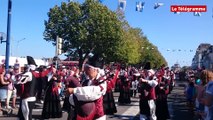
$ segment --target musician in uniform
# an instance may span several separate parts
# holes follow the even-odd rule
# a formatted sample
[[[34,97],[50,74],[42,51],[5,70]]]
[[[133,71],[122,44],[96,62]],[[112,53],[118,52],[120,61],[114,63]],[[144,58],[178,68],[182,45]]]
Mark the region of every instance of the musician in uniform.
[[[107,84],[104,72],[103,70],[97,67],[94,61],[89,61],[88,64],[84,65],[84,72],[86,76],[86,79],[82,79],[81,81],[81,85],[82,87],[71,88],[71,87],[66,90],[68,94],[72,94],[70,96],[70,103],[75,106],[76,116],[76,120],[106,120],[106,116],[104,112],[103,105],[103,96],[106,92],[107,88]]]
[[[37,82],[36,78],[37,78],[42,74],[42,76],[44,76],[48,74],[52,69],[51,67],[45,71],[44,71],[41,73],[40,73],[36,71],[35,71],[37,66],[32,56],[27,56],[28,68],[24,74],[22,74],[20,80],[16,83],[22,85],[21,89],[22,90],[18,89],[22,92],[20,97],[21,99],[21,105],[19,109],[18,116],[20,120],[32,120],[32,110],[34,106],[34,104],[36,100],[36,96],[37,90],[36,85],[37,85],[36,81]]]
[[[144,120],[148,119],[153,120],[157,120],[156,113],[155,115],[156,110],[155,99],[156,99],[155,88],[158,84],[157,79],[155,75],[155,71],[152,69],[150,69],[150,63],[146,63],[148,64],[143,68],[147,70],[145,70],[146,76],[143,76],[146,78],[140,78],[139,83],[140,81],[139,86],[140,100],[139,104],[140,112],[140,120]]]

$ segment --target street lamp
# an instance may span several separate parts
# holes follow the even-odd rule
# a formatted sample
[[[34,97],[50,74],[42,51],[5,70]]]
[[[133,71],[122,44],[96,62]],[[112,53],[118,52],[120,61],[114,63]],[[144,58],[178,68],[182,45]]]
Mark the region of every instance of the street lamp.
[[[19,44],[20,42],[26,39],[27,38],[23,38],[17,41],[17,45],[16,48],[17,46],[16,51],[16,56],[18,56]]]
[[[0,43],[7,42],[5,41],[6,37],[6,34],[4,32],[0,32]]]

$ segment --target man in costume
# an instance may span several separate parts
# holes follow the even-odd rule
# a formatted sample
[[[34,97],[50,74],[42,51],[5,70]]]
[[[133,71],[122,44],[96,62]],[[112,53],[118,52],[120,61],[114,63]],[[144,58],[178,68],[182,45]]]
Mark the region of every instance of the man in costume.
[[[36,71],[35,70],[37,66],[34,60],[31,56],[27,56],[28,68],[25,73],[22,74],[20,79],[17,83],[17,84],[21,84],[21,89],[19,89],[21,92],[22,93],[20,97],[21,99],[21,105],[19,109],[18,116],[20,120],[32,120],[32,111],[34,104],[36,100],[36,96],[37,90],[36,86],[37,84],[37,79],[40,75],[41,74],[43,76],[47,75],[52,69],[52,67],[51,67],[45,71],[44,71],[41,73],[40,73]]]
[[[146,78],[140,78],[139,85],[140,100],[139,104],[140,112],[140,120],[144,120],[148,119],[153,120],[157,120],[156,114],[155,113],[156,109],[155,100],[156,99],[155,88],[158,84],[157,79],[155,75],[155,71],[151,69],[149,61],[145,66],[144,68],[146,73],[146,76],[143,76]]]
[[[67,93],[70,94],[70,103],[75,106],[76,114],[76,120],[106,120],[106,116],[104,112],[103,103],[103,94],[104,96],[107,90],[107,87],[110,87],[110,85],[107,81],[104,71],[103,69],[98,68],[98,64],[96,64],[96,62],[91,59],[90,58],[88,62],[85,66],[84,64],[84,72],[86,76],[85,79],[81,79],[81,85],[82,87],[71,88],[71,87],[67,89]],[[95,104],[95,106],[92,104],[89,105],[89,107],[84,105],[91,102]],[[83,113],[78,111],[86,111]],[[114,81],[113,81],[114,83],[116,82]],[[86,114],[89,113],[91,114]]]

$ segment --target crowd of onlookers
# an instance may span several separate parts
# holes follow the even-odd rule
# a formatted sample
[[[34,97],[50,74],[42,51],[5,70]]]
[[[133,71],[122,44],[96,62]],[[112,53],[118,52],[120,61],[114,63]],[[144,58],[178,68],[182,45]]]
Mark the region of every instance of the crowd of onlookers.
[[[1,77],[0,82],[0,100],[4,100],[6,102],[4,102],[6,110],[7,109],[11,109],[9,108],[17,109],[16,102],[17,94],[17,90],[15,86],[15,83],[17,78],[16,74],[17,76],[20,72],[19,66],[15,66],[12,68],[10,68],[8,73],[4,75],[2,70],[4,66],[5,65],[0,65],[0,73]],[[12,97],[12,106],[10,106],[10,100]],[[2,109],[3,108],[0,102],[0,109]]]
[[[186,77],[188,81],[188,84],[185,90],[185,94],[187,99],[187,103],[190,110],[194,111],[195,108],[195,114],[199,120],[212,120],[213,118],[213,73],[211,70],[199,69],[197,70],[191,70],[187,71],[187,73]]]

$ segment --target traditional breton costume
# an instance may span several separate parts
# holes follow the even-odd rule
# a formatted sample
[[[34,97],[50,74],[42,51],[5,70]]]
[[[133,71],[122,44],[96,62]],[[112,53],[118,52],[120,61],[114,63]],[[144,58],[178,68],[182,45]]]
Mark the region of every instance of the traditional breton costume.
[[[48,80],[47,87],[45,93],[44,103],[43,105],[42,114],[42,118],[46,119],[53,118],[61,118],[62,116],[62,110],[60,102],[59,91],[58,93],[59,86],[58,86],[60,81],[60,77],[57,73],[53,73],[53,75],[49,82]]]
[[[106,92],[107,86],[104,75],[104,71],[96,67],[92,67],[95,65],[93,64],[86,64],[85,66],[90,68],[95,69],[99,72],[94,80],[87,79],[81,80],[81,83],[82,87],[78,87],[74,88],[74,90],[73,94],[70,95],[70,103],[74,106],[76,113],[76,120],[106,120],[106,115],[104,114],[103,103],[103,96]]]
[[[128,77],[128,74],[127,73],[124,69],[120,71],[120,73],[119,77],[121,82],[120,83],[120,87],[119,91],[120,89],[120,94],[118,100],[119,103],[122,104],[130,104],[131,102],[131,93],[130,89],[131,83]]]
[[[32,120],[32,110],[34,106],[36,99],[37,87],[36,89],[37,81],[36,79],[39,75],[39,73],[35,71],[37,65],[36,64],[34,60],[31,56],[27,56],[27,61],[29,66],[28,66],[29,68],[26,72],[22,74],[20,79],[17,83],[17,84],[21,84],[21,89],[18,90],[21,91],[20,97],[21,99],[21,105],[19,109],[18,116],[20,120]],[[51,72],[51,69],[48,69],[48,70],[41,73],[43,75],[47,75],[50,70]]]
[[[131,82],[131,97],[136,97],[138,89],[138,85],[139,81],[138,83],[140,75],[140,74],[141,73],[137,72],[133,74],[132,73],[133,78]]]
[[[93,101],[89,101],[87,102],[83,101],[79,101],[75,95],[74,94],[70,96],[71,109],[70,109],[69,113],[68,120],[90,120],[94,119],[95,111],[95,102]],[[68,87],[74,88],[78,87],[82,87],[82,85],[81,85],[79,80],[76,77],[70,76],[67,79],[68,82],[69,80],[69,84]]]
[[[164,72],[161,70],[162,71],[158,71],[158,76],[157,74],[158,82],[158,86],[157,84],[155,91],[156,89],[156,98],[157,96],[156,103],[156,115],[158,120],[165,120],[170,119],[170,117],[168,107],[167,100],[167,96],[169,92],[169,87],[168,80],[163,77],[164,76]]]
[[[147,70],[147,74],[149,72],[153,75],[151,76],[147,76],[145,79],[149,81],[147,83],[140,81],[139,85],[140,87],[139,86],[140,99],[139,103],[140,113],[140,120],[144,120],[148,119],[153,120],[157,120],[157,118],[155,114],[156,107],[155,104],[156,95],[155,92],[155,88],[157,85],[158,84],[157,79],[154,75],[154,70],[150,69],[150,63],[146,63],[149,64],[144,68],[149,70]]]
[[[107,90],[105,96],[104,94],[103,102],[104,110],[105,114],[110,115],[112,115],[117,112],[117,108],[116,107],[114,98],[112,89],[115,87],[115,84],[118,77],[119,69],[121,68],[118,68],[115,73],[116,74],[109,74],[109,76],[107,78]]]
[[[36,64],[33,58],[29,56],[27,56],[27,60],[29,67],[29,71],[28,71],[21,76],[21,78],[17,84],[22,84],[22,93],[20,97],[21,97],[21,107],[20,105],[18,116],[20,120],[32,120],[32,111],[34,104],[36,100],[36,79],[34,75],[33,76],[32,71],[34,71],[36,67]]]

